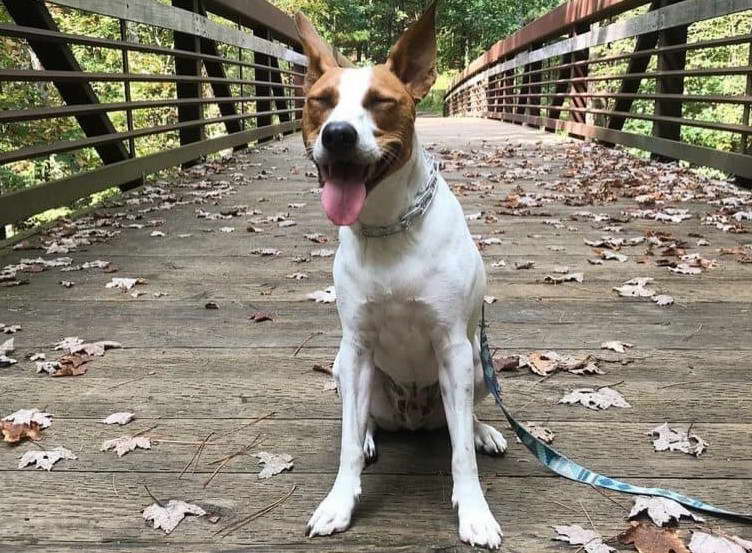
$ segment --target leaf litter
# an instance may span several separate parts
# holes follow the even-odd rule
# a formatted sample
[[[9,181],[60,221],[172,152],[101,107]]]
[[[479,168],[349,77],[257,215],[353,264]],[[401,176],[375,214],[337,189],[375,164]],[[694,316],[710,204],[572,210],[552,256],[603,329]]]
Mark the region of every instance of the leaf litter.
[[[669,427],[667,422],[651,430],[649,434],[653,439],[653,445],[656,451],[679,451],[693,456],[698,457],[707,449],[708,443],[691,431],[691,427],[686,431],[678,431]]]
[[[37,451],[35,450],[27,451],[22,455],[17,468],[21,469],[33,464],[35,468],[51,471],[54,464],[61,460],[76,460],[77,456],[67,449],[63,447],[57,447],[50,450]]]
[[[288,454],[276,454],[262,451],[254,454],[259,460],[259,464],[264,464],[263,468],[258,475],[258,479],[267,479],[282,472],[293,468],[293,457]]]
[[[560,404],[580,404],[585,407],[592,410],[604,410],[611,407],[628,408],[632,408],[620,392],[609,387],[603,387],[598,389],[588,388],[584,388],[576,389],[562,397],[559,401]]]
[[[704,519],[695,515],[677,502],[668,498],[647,496],[638,496],[635,500],[634,504],[627,518],[633,518],[644,512],[658,526],[663,526],[671,522],[678,522],[683,517],[689,518],[697,522],[703,522]]]
[[[206,511],[197,505],[188,503],[180,500],[170,500],[165,504],[154,503],[143,510],[143,517],[147,522],[152,521],[154,529],[162,529],[165,534],[170,534],[180,523],[184,519],[186,515],[192,515],[200,517],[207,515]]]
[[[588,553],[611,553],[617,550],[605,544],[601,535],[593,530],[587,530],[578,525],[572,525],[570,526],[553,526],[557,534],[553,539],[566,542],[572,545],[580,545],[580,549]]]

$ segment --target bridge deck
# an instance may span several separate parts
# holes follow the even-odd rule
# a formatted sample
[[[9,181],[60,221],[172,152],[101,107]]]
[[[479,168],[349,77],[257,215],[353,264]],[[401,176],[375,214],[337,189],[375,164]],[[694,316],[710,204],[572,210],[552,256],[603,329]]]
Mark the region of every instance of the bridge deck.
[[[213,202],[153,212],[134,222],[122,216],[161,202],[135,193],[145,202],[102,210],[124,225],[165,218],[159,228],[127,229],[112,239],[70,252],[74,264],[100,259],[118,266],[116,274],[94,269],[63,273],[58,269],[18,275],[30,284],[1,290],[0,323],[23,326],[15,335],[17,365],[0,370],[0,416],[32,406],[54,414],[54,423],[44,432],[43,447],[65,446],[78,454],[78,461],[62,461],[50,472],[15,469],[20,455],[35,445],[0,446],[3,485],[0,548],[5,552],[111,551],[125,549],[159,553],[183,551],[460,551],[450,499],[449,450],[446,433],[380,435],[380,459],[365,472],[363,496],[352,528],[344,535],[310,541],[303,537],[304,522],[333,480],[338,458],[339,403],[326,375],[312,369],[332,361],[340,332],[334,306],[306,301],[305,294],[331,285],[331,258],[309,257],[313,250],[336,246],[335,230],[324,221],[297,135],[235,160],[215,174],[183,176],[175,182],[195,183],[203,179],[232,181],[233,192]],[[472,232],[502,242],[484,246],[491,294],[499,300],[488,309],[492,347],[503,348],[496,357],[542,350],[599,356],[606,376],[582,376],[559,373],[544,379],[524,369],[502,375],[509,408],[523,420],[544,423],[556,433],[554,445],[590,468],[635,482],[674,488],[733,510],[749,511],[752,488],[752,388],[750,384],[752,268],[716,251],[750,242],[748,237],[701,225],[698,215],[718,209],[704,202],[673,203],[697,216],[678,225],[635,219],[622,223],[595,221],[574,213],[587,211],[615,216],[638,205],[601,154],[553,136],[485,120],[425,119],[419,123],[424,143],[435,143],[434,151],[461,150],[471,155],[447,154],[446,178],[458,189],[467,214],[483,211],[499,221],[471,220]],[[504,459],[480,458],[480,472],[490,505],[505,530],[507,552],[569,551],[568,547],[552,540],[552,524],[592,524],[607,538],[624,529],[629,497],[611,493],[606,497],[589,488],[552,477],[513,439]],[[670,232],[692,252],[718,261],[718,267],[695,276],[675,274],[655,264],[665,246],[644,258],[647,244],[621,249],[629,261],[589,265],[595,254],[582,238],[643,236],[650,230]],[[85,376],[58,379],[36,374],[26,355],[40,351],[55,359],[50,345],[68,336],[121,342],[124,346],[90,362]],[[189,517],[169,537],[144,525],[140,512],[152,502],[146,488],[156,497],[196,502],[220,516],[219,523]],[[691,427],[710,444],[702,458],[653,450],[648,431],[665,421],[681,431]],[[595,411],[556,402],[575,387],[616,384],[633,408]],[[205,487],[217,464],[208,464],[250,444],[258,434],[262,441],[252,449],[293,455],[295,470],[260,481],[257,459],[247,454],[231,459]],[[664,309],[645,299],[618,298],[612,287],[639,276],[655,277],[654,288],[675,298],[676,304]],[[145,430],[153,445],[151,451],[137,450],[121,458],[100,450],[101,441]],[[518,186],[528,192],[560,196],[542,207],[511,209],[500,202]],[[281,498],[295,485],[295,491],[281,506],[221,539],[215,531]],[[239,204],[264,213],[219,220],[197,219],[197,207],[216,214]],[[543,279],[561,264],[584,274],[584,283],[546,284]],[[113,277],[143,277],[138,299],[104,286]],[[597,199],[616,193],[617,201],[575,207],[570,197],[588,187]],[[122,428],[102,425],[99,420],[117,411],[134,411],[137,420]],[[0,258],[0,267],[27,257],[60,257],[39,251],[13,251]],[[710,525],[751,539],[750,527],[711,518]],[[635,344],[625,354],[601,351],[600,344],[614,339]],[[249,221],[287,211],[295,226]],[[507,428],[489,399],[480,408],[480,416]],[[665,190],[679,182],[657,170],[649,185]],[[209,433],[214,433],[194,468],[179,476]],[[274,322],[249,322],[256,311],[273,311]],[[311,232],[327,235],[329,244],[318,245],[303,237]],[[256,248],[278,248],[279,256],[263,257],[249,253]],[[498,167],[477,160],[499,148]],[[171,185],[171,192],[182,197],[199,190]],[[597,185],[610,174],[616,178],[610,190]],[[516,271],[515,264],[534,260],[533,269]],[[302,281],[285,277],[298,271],[309,275]],[[564,190],[557,192],[536,185],[541,181]],[[621,234],[598,227],[623,226]],[[74,281],[72,289],[60,286],[60,280]],[[711,245],[696,247],[701,234]],[[265,232],[246,232],[251,223]]]

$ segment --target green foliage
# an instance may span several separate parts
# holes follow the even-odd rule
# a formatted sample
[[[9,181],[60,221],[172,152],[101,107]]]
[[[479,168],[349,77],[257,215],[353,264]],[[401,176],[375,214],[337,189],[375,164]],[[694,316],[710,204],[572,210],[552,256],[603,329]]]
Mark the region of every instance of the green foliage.
[[[329,42],[357,61],[381,62],[385,59],[390,48],[408,25],[419,17],[426,5],[425,0],[374,0],[358,3],[347,0],[272,0],[278,7],[290,13],[300,10],[308,16]],[[522,25],[561,3],[564,0],[528,0],[524,2],[517,0],[441,0],[439,4],[439,70],[459,70],[497,41],[519,29]]]

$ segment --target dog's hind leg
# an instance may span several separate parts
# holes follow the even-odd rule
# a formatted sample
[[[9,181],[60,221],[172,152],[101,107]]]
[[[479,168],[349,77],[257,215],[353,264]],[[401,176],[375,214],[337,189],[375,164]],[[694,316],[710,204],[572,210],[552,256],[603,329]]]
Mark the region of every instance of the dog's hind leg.
[[[363,447],[366,464],[374,463],[377,459],[377,451],[375,441],[376,428],[376,423],[373,417],[369,415]]]
[[[331,490],[315,511],[307,524],[307,535],[311,537],[319,535],[328,535],[346,530],[349,525],[356,501],[361,492],[361,475],[366,459],[364,448],[368,427],[371,388],[375,369],[373,364],[372,353],[360,343],[356,343],[351,337],[343,336],[333,370],[338,382],[338,387],[342,403],[342,431],[339,470]]]

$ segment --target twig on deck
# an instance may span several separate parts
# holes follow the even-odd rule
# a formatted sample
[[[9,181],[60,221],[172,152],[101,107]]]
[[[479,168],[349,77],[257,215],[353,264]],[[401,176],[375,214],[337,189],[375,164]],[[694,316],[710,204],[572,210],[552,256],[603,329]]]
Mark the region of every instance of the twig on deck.
[[[603,491],[597,487],[595,485],[591,484],[592,489],[597,492],[610,501],[619,507],[626,512],[629,512],[629,509],[624,506],[620,503],[608,495]]]
[[[147,493],[154,501],[159,506],[164,508],[164,506],[150,491],[146,484],[142,484],[145,489]]]
[[[578,502],[580,506],[587,518],[593,530],[597,532],[597,531],[594,524],[592,519],[581,500]]]
[[[658,387],[659,390],[685,385],[699,384],[712,383],[709,381],[690,381],[686,382],[680,382],[671,384],[664,386]]]
[[[595,389],[600,390],[607,387],[613,388],[620,385],[625,383],[625,381],[623,380],[616,383],[599,386]]]
[[[116,486],[115,479],[115,475],[113,472],[112,477],[112,484],[113,490],[116,496],[116,497],[120,497]]]
[[[132,435],[131,437],[136,437],[142,435],[155,429],[159,426],[157,425],[155,425],[151,427],[140,431]]]
[[[220,463],[203,485],[203,488],[206,488],[225,465],[229,463],[229,461],[238,456],[247,453],[258,442],[261,435],[259,433],[250,444],[231,454],[223,458],[207,463],[210,465]]]
[[[197,459],[203,449],[206,445],[209,439],[213,436],[214,432],[211,432],[199,445],[196,451],[184,468],[182,470],[177,479],[183,478],[182,477],[191,465],[196,461],[196,463],[194,466],[194,472],[197,465],[199,464]]]
[[[697,329],[682,339],[685,341],[688,341],[699,334],[701,331],[703,327],[703,323],[699,323]]]
[[[322,331],[318,331],[311,333],[297,348],[293,354],[293,358],[294,356],[295,358],[305,345],[307,343],[316,336],[324,334],[324,332]]]
[[[104,389],[107,391],[114,389],[127,384],[135,382],[157,374],[155,370],[148,373],[139,377],[135,378],[116,384]]]
[[[270,512],[283,503],[293,494],[297,487],[297,485],[293,485],[289,492],[284,496],[263,508],[221,529],[214,533],[214,535],[225,534],[220,537],[226,537],[231,533],[252,521]]]
[[[271,412],[266,414],[240,426],[223,434],[218,435],[216,439],[219,439],[229,435],[234,434],[246,427],[251,426],[259,422],[275,415],[277,412]]]

